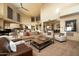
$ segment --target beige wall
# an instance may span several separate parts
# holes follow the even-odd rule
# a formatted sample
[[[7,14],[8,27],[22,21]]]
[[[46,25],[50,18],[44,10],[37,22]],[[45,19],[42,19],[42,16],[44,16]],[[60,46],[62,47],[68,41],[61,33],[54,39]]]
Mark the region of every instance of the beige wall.
[[[20,28],[19,24],[11,23],[10,25],[10,29],[19,28]]]
[[[75,14],[67,16],[61,18],[60,21],[61,32],[65,32],[64,31],[63,29],[65,28],[65,21],[70,20],[77,19],[77,32],[79,32],[79,13],[77,14]]]
[[[20,15],[22,16],[21,19],[21,23],[30,27],[31,27],[31,17],[26,15]]]
[[[13,5],[4,3],[5,4],[0,4],[0,9],[1,7],[0,14],[2,16],[0,22],[0,23],[3,28],[3,23],[5,19],[6,21],[9,20],[7,21],[12,20],[7,18],[7,6],[8,6],[13,9],[13,13],[14,11],[13,15],[14,15],[12,22],[13,20],[17,20],[17,15],[15,14],[19,13],[15,8]],[[9,24],[11,25],[7,27],[12,28],[16,27],[14,26],[18,27],[18,24],[16,24],[16,25],[12,23],[13,24]]]
[[[64,31],[65,27],[65,21],[70,20],[76,19],[77,20],[76,24],[77,22],[77,32],[69,32],[74,34],[72,35],[74,36],[68,36],[67,38],[71,40],[74,40],[79,41],[79,14],[75,14],[73,15],[72,15],[61,18],[60,23],[60,32],[66,32]]]
[[[0,3],[0,16],[3,16],[4,10],[4,4],[2,3]]]
[[[7,3],[9,4],[4,4],[4,10],[3,14],[6,19],[7,17],[7,7],[8,7],[12,8],[13,12],[13,20],[17,21],[17,13],[21,14],[20,11],[15,8],[15,6],[12,6],[14,5]]]
[[[3,21],[4,20],[0,19],[0,25],[3,29]]]
[[[14,15],[13,19],[16,20],[17,20],[17,14],[18,12],[21,16],[21,22],[20,23],[28,26],[31,27],[31,17],[22,13],[16,9],[13,5],[9,4],[6,4],[13,9],[14,13],[13,15]],[[14,24],[14,28],[15,26],[19,27],[19,25],[18,24]],[[12,23],[12,25],[13,25],[13,24]]]
[[[31,23],[31,17],[23,14],[23,13],[19,11],[15,8],[16,7],[11,4],[8,4],[4,3],[6,4],[0,3],[0,9],[1,7],[0,12],[0,18],[2,18],[2,15],[4,19],[10,21],[17,22],[15,21],[14,20],[17,20],[17,13],[20,13],[21,17],[21,22],[19,22],[25,25],[30,26],[31,26],[30,23],[31,25],[30,21]],[[7,6],[8,6],[13,9],[13,14],[14,16],[12,21],[11,19],[8,19],[7,16]],[[16,26],[17,28],[19,24],[13,23],[11,23],[10,26],[10,28],[14,28]],[[2,23],[3,19],[0,19],[0,23],[3,28],[3,21]]]

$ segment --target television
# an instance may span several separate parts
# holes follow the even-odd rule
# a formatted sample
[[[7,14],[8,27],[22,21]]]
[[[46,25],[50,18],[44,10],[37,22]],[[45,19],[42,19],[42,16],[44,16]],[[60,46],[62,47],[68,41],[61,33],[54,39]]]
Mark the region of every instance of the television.
[[[77,31],[76,26],[76,19],[72,20],[69,20],[65,22],[65,26],[66,30],[64,31],[69,32],[76,32]],[[72,28],[72,29],[71,30],[71,28]],[[70,31],[67,31],[68,30]]]

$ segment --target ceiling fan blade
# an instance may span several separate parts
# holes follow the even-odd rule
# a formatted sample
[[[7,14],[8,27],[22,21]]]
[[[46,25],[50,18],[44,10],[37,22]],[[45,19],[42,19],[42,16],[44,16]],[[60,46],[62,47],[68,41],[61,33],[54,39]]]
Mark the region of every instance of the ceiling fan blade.
[[[29,11],[29,10],[23,7],[22,3],[20,3],[21,7],[22,8],[27,11]]]
[[[23,7],[22,7],[24,10],[29,11],[29,10]]]

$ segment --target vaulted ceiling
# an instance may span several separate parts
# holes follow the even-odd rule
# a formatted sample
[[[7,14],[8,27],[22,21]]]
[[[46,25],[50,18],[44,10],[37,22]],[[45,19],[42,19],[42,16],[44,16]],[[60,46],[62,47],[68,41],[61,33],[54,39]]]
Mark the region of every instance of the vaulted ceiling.
[[[63,7],[67,8],[65,7],[69,8],[67,7],[72,6],[76,4],[74,3],[22,3],[22,6],[26,9],[28,10],[25,10],[21,8],[21,3],[11,3],[16,6],[16,8],[24,13],[24,14],[32,16],[39,16],[40,14],[41,9],[43,5],[50,5],[52,4],[52,7],[62,7],[65,8]],[[47,7],[48,6],[46,6],[46,7]]]
[[[21,10],[23,12],[27,15],[27,14],[32,16],[36,16],[40,15],[40,10],[43,4],[41,3],[22,3],[22,6],[26,9],[28,10],[25,10],[21,8],[20,9],[21,5],[20,3],[13,3],[13,5],[15,5],[17,9]]]

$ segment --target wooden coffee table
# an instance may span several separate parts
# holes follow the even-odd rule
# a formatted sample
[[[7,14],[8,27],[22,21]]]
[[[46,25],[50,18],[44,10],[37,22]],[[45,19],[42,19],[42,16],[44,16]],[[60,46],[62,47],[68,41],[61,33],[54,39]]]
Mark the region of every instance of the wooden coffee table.
[[[54,44],[54,41],[47,38],[40,37],[40,40],[39,38],[37,39],[31,40],[31,45],[32,45],[39,50],[39,52],[46,47],[52,44],[53,42]]]

